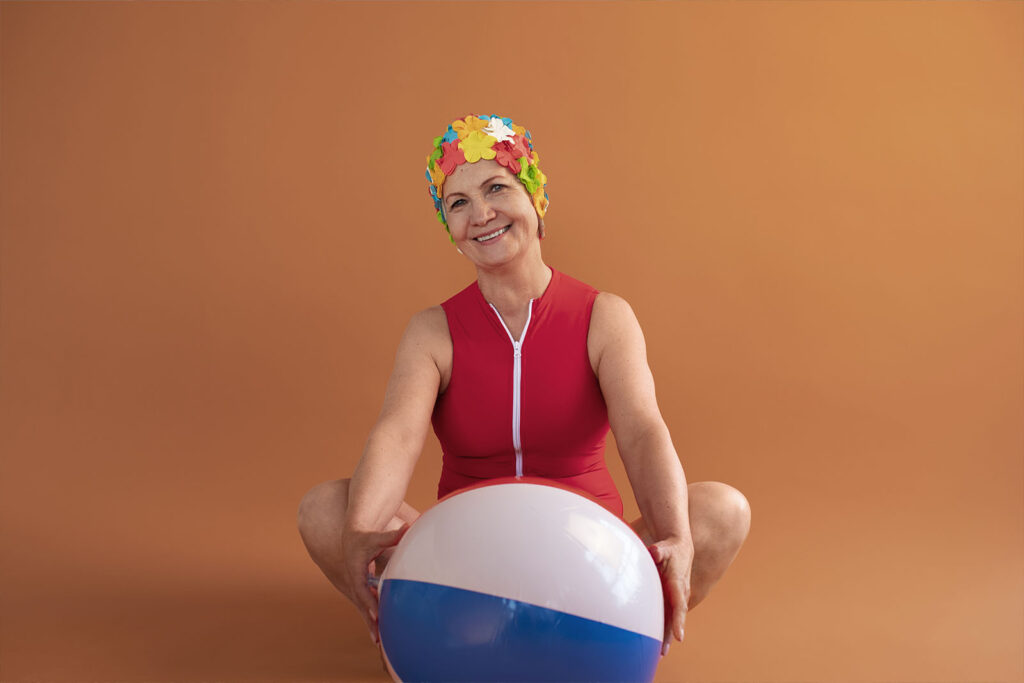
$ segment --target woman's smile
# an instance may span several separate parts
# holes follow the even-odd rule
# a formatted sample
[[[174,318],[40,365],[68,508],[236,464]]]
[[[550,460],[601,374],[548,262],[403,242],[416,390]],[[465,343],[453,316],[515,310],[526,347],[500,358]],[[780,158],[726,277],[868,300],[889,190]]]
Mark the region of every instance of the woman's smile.
[[[490,243],[495,241],[511,229],[511,224],[487,234],[474,238],[474,241],[483,244]]]

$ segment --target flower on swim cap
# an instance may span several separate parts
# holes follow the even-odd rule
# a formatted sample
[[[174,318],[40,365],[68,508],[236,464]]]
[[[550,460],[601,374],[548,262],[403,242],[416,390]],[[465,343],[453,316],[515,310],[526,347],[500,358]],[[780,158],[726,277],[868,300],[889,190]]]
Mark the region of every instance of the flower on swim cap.
[[[488,115],[470,115],[451,123],[444,134],[434,139],[434,149],[427,159],[428,166],[426,176],[438,219],[448,232],[450,240],[454,241],[444,217],[442,206],[443,186],[446,177],[453,174],[459,165],[466,163],[474,163],[482,159],[493,159],[513,173],[525,187],[540,218],[544,216],[548,206],[548,196],[544,189],[548,177],[539,169],[539,158],[534,149],[530,132],[523,127],[515,124],[511,118]]]

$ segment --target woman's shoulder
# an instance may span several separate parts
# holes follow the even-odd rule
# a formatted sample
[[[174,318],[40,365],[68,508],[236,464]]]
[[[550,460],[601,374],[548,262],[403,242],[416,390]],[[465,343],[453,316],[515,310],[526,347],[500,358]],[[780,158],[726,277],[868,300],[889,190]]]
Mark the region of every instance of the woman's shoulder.
[[[635,318],[632,307],[623,297],[607,291],[598,291],[594,303],[592,318],[592,324],[595,318],[600,322],[605,323],[612,322],[623,319]]]
[[[426,340],[439,338],[442,340],[447,339],[450,343],[446,313],[441,305],[434,305],[412,315],[405,334]]]
[[[636,316],[633,312],[633,308],[626,299],[610,292],[598,292],[590,316],[590,328],[587,333],[587,351],[594,374],[600,377],[601,361],[608,349],[613,349],[624,343],[632,343],[637,337],[637,332],[643,338]]]
[[[589,334],[589,341],[592,349],[600,351],[608,343],[630,337],[641,331],[639,323],[631,306],[624,298],[610,292],[600,291],[596,296],[591,315]]]
[[[418,353],[428,356],[440,375],[439,392],[444,393],[450,380],[453,357],[453,344],[448,325],[446,313],[439,304],[420,311],[413,315],[406,330],[403,344],[416,349]]]

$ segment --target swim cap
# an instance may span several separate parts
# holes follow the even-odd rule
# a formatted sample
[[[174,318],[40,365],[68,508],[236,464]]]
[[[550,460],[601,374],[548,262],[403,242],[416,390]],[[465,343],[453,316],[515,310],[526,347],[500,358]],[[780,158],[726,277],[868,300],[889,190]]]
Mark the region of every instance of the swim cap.
[[[426,175],[438,219],[448,232],[450,241],[454,242],[442,211],[443,185],[446,177],[454,173],[457,167],[464,163],[474,163],[482,159],[493,159],[516,175],[531,197],[538,216],[543,218],[549,203],[548,196],[544,189],[547,179],[539,167],[539,158],[533,147],[531,133],[523,127],[514,124],[510,118],[490,115],[470,115],[450,123],[445,134],[434,139],[434,150],[427,158],[428,167]]]

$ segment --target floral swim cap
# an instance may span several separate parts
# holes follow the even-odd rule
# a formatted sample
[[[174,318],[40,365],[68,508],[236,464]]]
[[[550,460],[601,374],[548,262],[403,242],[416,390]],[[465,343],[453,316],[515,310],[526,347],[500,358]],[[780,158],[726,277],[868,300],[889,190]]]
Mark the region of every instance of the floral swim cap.
[[[438,219],[448,232],[450,241],[454,242],[442,210],[443,185],[446,177],[454,173],[457,167],[464,163],[474,163],[482,159],[494,160],[511,171],[522,183],[531,197],[538,216],[543,218],[549,203],[548,196],[544,189],[547,179],[539,167],[539,158],[533,147],[531,133],[523,127],[514,124],[510,118],[490,115],[470,115],[451,123],[444,135],[434,139],[434,149],[427,159],[428,167],[426,175]]]

